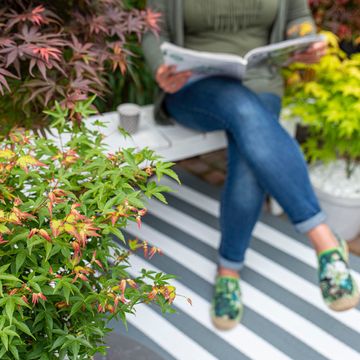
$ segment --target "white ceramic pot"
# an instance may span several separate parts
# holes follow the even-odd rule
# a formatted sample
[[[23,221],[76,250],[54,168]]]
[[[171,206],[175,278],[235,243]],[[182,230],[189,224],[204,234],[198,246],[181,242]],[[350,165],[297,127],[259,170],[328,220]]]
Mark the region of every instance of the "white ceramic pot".
[[[346,240],[350,240],[357,236],[360,232],[360,166],[356,168],[350,178],[346,178],[346,163],[342,160],[338,159],[327,164],[318,163],[310,167],[309,172],[316,193],[319,199],[320,204],[327,217],[327,222],[331,228]]]
[[[360,198],[350,198],[338,197],[323,191],[315,186],[314,188],[320,202],[321,207],[327,216],[327,223],[336,233],[346,240],[351,240],[360,233]]]

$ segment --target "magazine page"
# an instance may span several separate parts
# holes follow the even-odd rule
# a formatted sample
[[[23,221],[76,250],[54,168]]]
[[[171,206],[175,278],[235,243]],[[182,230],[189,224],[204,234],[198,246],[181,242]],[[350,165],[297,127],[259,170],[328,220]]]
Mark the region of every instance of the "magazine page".
[[[247,61],[248,65],[247,64],[248,68],[256,67],[260,63],[266,61],[271,65],[280,66],[284,65],[292,54],[296,51],[301,51],[305,50],[312,44],[316,42],[325,41],[326,39],[324,35],[307,35],[309,36],[300,37],[295,39],[287,40],[262,47],[255,48],[247,53],[244,57]]]
[[[216,75],[222,75],[242,79],[246,69],[246,60],[236,55],[217,53],[203,52],[186,49],[167,42],[161,44],[161,48],[164,58],[165,64],[170,65],[176,65],[177,71],[190,70],[194,73],[191,79],[193,81],[204,77]]]

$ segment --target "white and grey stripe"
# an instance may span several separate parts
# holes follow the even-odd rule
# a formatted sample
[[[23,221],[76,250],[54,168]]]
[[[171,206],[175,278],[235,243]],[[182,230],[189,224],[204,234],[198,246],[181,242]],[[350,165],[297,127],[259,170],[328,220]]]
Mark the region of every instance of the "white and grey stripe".
[[[316,259],[312,250],[304,240],[282,221],[266,216],[264,221],[259,222],[254,232],[254,239],[248,253],[242,277],[242,286],[244,294],[245,313],[242,325],[229,332],[220,332],[212,327],[208,312],[212,294],[212,286],[216,269],[217,248],[220,237],[217,221],[219,191],[185,174],[180,175],[185,184],[169,198],[169,205],[165,207],[158,202],[151,202],[149,207],[150,213],[145,219],[142,230],[130,225],[127,236],[137,237],[163,249],[165,256],[156,256],[148,262],[136,254],[132,256],[133,271],[144,267],[178,275],[179,279],[174,281],[178,293],[191,297],[195,306],[191,307],[181,297],[174,303],[179,313],[164,317],[158,312],[145,305],[131,323],[149,339],[148,343],[155,351],[164,350],[161,354],[164,358],[187,359],[313,359],[360,359],[360,313],[357,309],[341,314],[332,312],[323,305],[316,282]],[[176,346],[165,345],[162,336],[168,338],[167,334],[179,339]],[[185,347],[196,350],[199,355],[190,356]],[[360,271],[360,263],[355,261],[355,270]],[[156,326],[157,337],[154,334],[154,321],[159,321]],[[137,323],[142,315],[145,320]],[[177,187],[172,182],[171,187]]]

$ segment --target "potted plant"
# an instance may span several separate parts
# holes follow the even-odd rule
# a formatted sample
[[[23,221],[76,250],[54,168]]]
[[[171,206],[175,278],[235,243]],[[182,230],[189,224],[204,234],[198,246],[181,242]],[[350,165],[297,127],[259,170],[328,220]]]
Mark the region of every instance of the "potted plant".
[[[69,116],[74,117],[73,109],[75,102],[96,94],[98,97],[94,103],[103,111],[109,111],[118,105],[117,101],[138,100],[142,97],[133,95],[136,90],[149,92],[152,84],[149,76],[139,76],[143,72],[139,42],[143,34],[148,31],[157,32],[159,28],[157,23],[160,15],[144,7],[143,1],[99,0],[62,0],[45,2],[38,0],[2,0],[0,12],[0,107],[3,117],[0,126],[0,133],[6,133],[16,124],[30,128],[43,127],[48,123],[47,116],[42,110],[46,108],[53,108],[56,101],[70,110]],[[124,89],[131,81],[137,85]]]
[[[163,192],[170,191],[166,186],[159,186],[150,178],[154,173],[160,178],[167,175],[177,179],[176,175],[171,169],[171,163],[164,163],[150,150],[120,149],[117,153],[107,154],[99,131],[88,130],[86,122],[68,121],[69,110],[56,103],[56,110],[47,112],[54,120],[52,131],[58,133],[63,140],[58,145],[52,140],[32,135],[22,130],[15,130],[0,144],[0,253],[1,257],[0,278],[0,358],[21,360],[92,359],[95,352],[105,352],[104,337],[110,330],[106,324],[112,318],[120,319],[126,323],[126,314],[135,313],[136,304],[153,302],[159,305],[163,311],[170,311],[176,290],[166,282],[173,276],[143,270],[140,276],[133,278],[127,273],[130,251],[119,249],[114,240],[114,236],[125,241],[121,231],[129,221],[135,221],[140,225],[146,210],[143,198],[155,197],[165,202]],[[150,258],[161,251],[155,247],[149,248],[146,242],[130,240],[130,250],[143,249],[146,256]],[[76,118],[87,117],[93,113],[90,100],[75,103]],[[95,126],[101,126],[100,121],[94,121]]]
[[[288,76],[288,84],[285,102],[292,115],[299,118],[301,124],[306,126],[308,135],[303,145],[304,152],[307,158],[312,165],[310,169],[311,178],[323,208],[327,214],[329,224],[342,236],[346,239],[350,239],[356,236],[360,230],[360,140],[360,54],[354,54],[349,58],[340,50],[336,37],[327,32],[330,47],[328,53],[319,63],[310,66],[297,64],[292,69],[297,71]]]

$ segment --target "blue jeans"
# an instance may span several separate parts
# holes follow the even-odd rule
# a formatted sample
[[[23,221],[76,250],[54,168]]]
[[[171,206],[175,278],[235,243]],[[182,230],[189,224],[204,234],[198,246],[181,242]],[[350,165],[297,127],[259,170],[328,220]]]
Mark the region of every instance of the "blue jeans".
[[[228,173],[222,194],[220,219],[221,233],[221,242],[219,250],[219,265],[239,271],[243,265],[245,253],[250,241],[253,229],[259,217],[266,192],[272,195],[283,208],[298,231],[305,233],[325,221],[325,215],[321,210],[309,180],[306,163],[297,143],[282,127],[278,121],[282,101],[277,95],[269,93],[256,94],[244,86],[237,80],[224,77],[210,77],[191,84],[174,94],[168,94],[165,99],[165,106],[170,115],[178,122],[187,127],[202,131],[225,130],[228,138]]]

